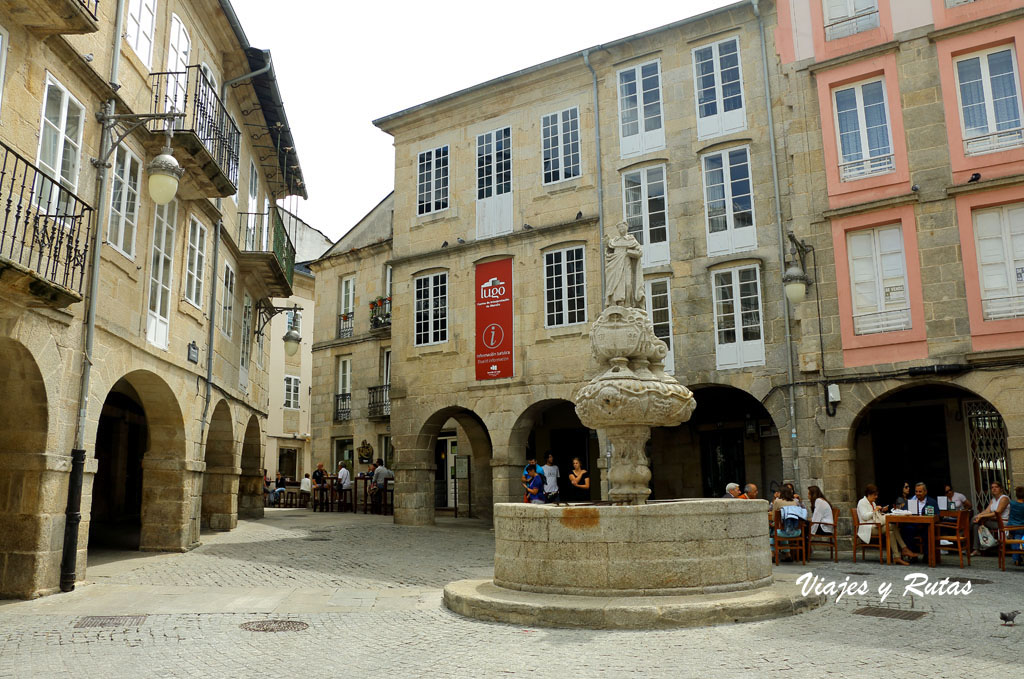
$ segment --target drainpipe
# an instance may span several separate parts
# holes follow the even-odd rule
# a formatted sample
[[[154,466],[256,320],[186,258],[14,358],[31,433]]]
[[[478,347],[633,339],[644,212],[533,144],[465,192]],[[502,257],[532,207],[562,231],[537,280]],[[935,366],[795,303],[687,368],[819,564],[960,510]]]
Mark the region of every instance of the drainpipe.
[[[210,318],[207,348],[208,352],[206,371],[206,382],[203,413],[200,422],[200,430],[197,446],[202,447],[212,391],[215,325],[216,316],[215,311],[218,279],[217,274],[218,270],[219,248],[223,220],[219,219],[216,225],[213,244],[213,274],[210,287]],[[265,65],[261,68],[224,82],[220,90],[220,100],[226,109],[227,88],[268,72],[272,64],[269,50],[264,50]],[[219,197],[217,202],[220,209],[221,200]]]
[[[751,0],[751,7],[758,21],[765,92],[765,101],[768,125],[776,219],[778,230],[780,273],[786,269],[785,252],[786,240],[782,218],[779,178],[778,177],[776,144],[768,66],[765,33],[763,19],[759,10],[759,0]],[[797,425],[795,409],[795,395],[792,335],[790,325],[792,311],[780,276],[779,280],[784,311],[785,338],[787,353],[788,399],[791,445],[793,449],[794,483],[799,488],[800,480],[799,457],[797,453]]]
[[[583,52],[584,63],[592,74],[595,127],[595,150],[597,174],[598,214],[599,219],[598,223],[599,235],[602,249],[604,245],[604,212],[602,167],[598,83],[596,72],[591,65],[589,60],[590,50],[586,48]],[[606,288],[605,267],[601,265],[600,270],[601,296],[602,306],[606,297]]]
[[[77,569],[77,548],[81,518],[81,500],[84,477],[85,456],[84,441],[89,394],[100,271],[104,224],[106,219],[106,196],[109,190],[109,164],[106,160],[110,150],[111,139],[106,126],[101,124],[101,140],[98,158],[103,162],[98,165],[98,193],[95,228],[92,246],[92,260],[86,318],[85,346],[83,355],[78,417],[74,442],[71,454],[72,462],[69,481],[61,565],[60,588],[62,592],[74,591]],[[118,0],[109,85],[116,91],[119,87],[119,55],[125,5],[125,0]],[[106,115],[115,114],[115,101],[111,99],[103,103]]]

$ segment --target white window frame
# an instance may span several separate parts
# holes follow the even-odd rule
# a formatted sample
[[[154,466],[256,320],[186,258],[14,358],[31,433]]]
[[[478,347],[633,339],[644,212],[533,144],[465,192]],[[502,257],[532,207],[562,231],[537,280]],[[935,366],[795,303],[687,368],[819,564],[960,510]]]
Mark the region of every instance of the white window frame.
[[[381,385],[390,385],[392,361],[392,349],[389,347],[382,350],[381,355]]]
[[[3,90],[6,79],[6,61],[7,53],[10,48],[10,36],[8,31],[2,26],[0,26],[0,118],[2,118],[3,94]]]
[[[206,244],[207,228],[193,215],[190,222],[187,246],[186,267],[186,284],[184,297],[186,301],[201,310],[203,306],[203,296],[206,260]],[[190,286],[192,290],[192,296],[188,295]]]
[[[646,310],[655,330],[655,334],[667,344],[668,352],[664,360],[664,371],[668,374],[674,374],[674,343],[671,296],[671,278],[665,277],[645,280],[645,290]],[[665,305],[664,309],[667,313],[667,321],[658,323],[655,319],[655,310],[661,310],[661,307],[655,308],[655,287],[660,287],[663,283],[666,288],[663,296],[659,291],[656,296],[665,298]],[[667,326],[667,334],[664,332]]]
[[[352,394],[352,381],[351,356],[338,357],[336,372],[336,394]]]
[[[506,126],[476,135],[476,238],[482,239],[510,233],[512,229],[513,194],[513,145],[510,126]],[[498,144],[504,142],[503,150],[507,151],[507,158],[499,158]],[[489,184],[484,183],[485,178],[489,180]]]
[[[427,346],[446,343],[448,339],[448,304],[449,294],[448,271],[443,271],[420,276],[413,280],[414,300],[414,346]],[[439,295],[437,288],[443,286],[444,293]],[[425,303],[425,308],[419,309],[421,301]],[[420,324],[425,324],[425,328],[421,333]],[[420,294],[421,289],[426,291],[425,296]],[[443,298],[443,304],[439,303],[438,298]],[[421,281],[425,281],[425,285],[421,285]]]
[[[666,148],[665,133],[665,117],[662,69],[660,58],[636,65],[620,69],[616,73],[616,86],[618,106],[618,126],[620,145],[620,157],[626,158]],[[652,74],[648,68],[647,78],[657,76],[657,87],[644,88],[648,83],[644,83],[644,69],[653,65],[656,72]],[[657,100],[644,104],[644,93],[657,91]],[[657,114],[645,115],[644,107],[658,105]],[[636,120],[624,119],[624,114],[635,109]],[[631,74],[632,80],[622,81],[627,74]],[[630,99],[634,100],[635,106],[631,105]],[[635,132],[630,126],[636,124]],[[633,91],[629,92],[631,83]]]
[[[61,187],[73,193],[77,192],[81,163],[82,136],[86,121],[86,110],[79,100],[47,70],[40,120],[39,143],[37,147],[37,166],[50,176],[56,179]],[[51,85],[61,91],[60,128],[46,119],[46,111]],[[52,166],[42,160],[43,143],[47,125],[53,127],[57,136],[57,156]],[[77,134],[73,139],[67,136],[68,111],[73,106],[79,110],[80,122]],[[41,201],[42,194],[50,192],[45,188],[50,182],[40,177],[35,186],[35,204],[46,209],[60,210],[60,206],[44,205]],[[66,163],[64,156],[70,144],[74,152],[73,170],[71,179],[64,176],[61,170]]]
[[[1021,95],[1020,73],[1015,44],[1003,44],[998,46],[957,56],[953,61],[953,70],[956,87],[958,111],[965,155],[970,156],[996,152],[1024,145],[1024,102]],[[1013,77],[1017,107],[1018,127],[1003,130],[997,130],[991,78],[987,56],[1008,50],[1010,54],[1010,60],[1013,66]],[[986,118],[986,132],[968,136],[964,113],[959,70],[959,63],[976,58],[979,60]]]
[[[171,312],[171,292],[173,288],[173,263],[176,239],[177,201],[172,199],[168,204],[156,206],[154,212],[154,231],[151,255],[151,265],[147,312],[147,342],[165,350],[169,347],[169,327]],[[163,242],[159,243],[157,237],[158,232],[163,233]],[[154,289],[157,289],[156,310],[154,310]],[[161,306],[166,306],[166,314],[161,314]]]
[[[853,181],[873,176],[895,172],[895,154],[892,133],[892,124],[885,78],[881,76],[865,80],[834,87],[831,92],[833,120],[836,136],[838,167],[840,181]],[[874,156],[870,155],[867,121],[864,101],[863,88],[876,83],[881,84],[882,104],[885,114],[886,141],[889,153]],[[852,89],[855,97],[855,105],[861,154],[859,158],[845,160],[839,118],[839,104],[836,97],[841,93]]]
[[[851,229],[845,233],[847,252],[852,320],[855,336],[910,330],[912,326],[905,243],[901,223],[897,223],[862,229]],[[871,279],[856,280],[862,267],[857,266],[855,260],[864,258],[854,256],[851,238],[870,235],[872,250],[870,257]],[[895,296],[898,285],[886,285],[886,279],[894,279],[893,275],[886,276],[886,261],[891,269],[893,261],[899,261],[902,268],[900,274],[904,304],[891,308],[886,308],[885,298],[891,293]],[[858,283],[871,284],[876,301],[872,309],[858,308]],[[884,263],[882,259],[897,252],[892,250],[882,252],[882,242],[883,233],[895,232],[899,234],[899,258],[888,257]]]
[[[243,312],[240,342],[241,340],[240,354],[239,387],[244,393],[248,393],[249,379],[249,365],[251,358],[251,346],[253,330],[252,325],[254,308],[252,298],[246,291],[243,296]]]
[[[233,311],[236,277],[235,271],[229,262],[225,262],[221,314],[221,331],[224,336],[230,339],[233,337]]]
[[[580,115],[577,105],[564,110],[541,116],[541,138],[542,182],[546,185],[555,184],[580,177],[581,169]]]
[[[449,206],[449,184],[451,155],[449,145],[445,144],[441,146],[417,153],[417,216],[437,213],[447,210]]]
[[[972,217],[978,265],[978,279],[984,320],[991,321],[1024,317],[1024,201],[991,208],[973,210]],[[979,220],[994,217],[998,220],[998,224],[987,224],[979,229]],[[994,277],[1002,277],[1000,284],[993,284]]]
[[[563,248],[544,251],[543,272],[545,289],[544,306],[544,320],[546,328],[559,328],[587,323],[586,255],[584,246],[576,245]],[[577,269],[570,274],[567,270],[570,255]],[[571,291],[578,286],[579,294],[570,296]],[[570,275],[580,280],[569,282]],[[577,306],[570,310],[570,302],[574,302]],[[558,266],[557,272],[553,272],[552,268]],[[557,262],[549,261],[558,258]],[[551,308],[556,304],[559,308]]]
[[[846,8],[846,13],[835,17],[831,15],[830,0],[822,0],[825,40],[830,41],[840,39],[878,28],[880,24],[878,0],[845,0]],[[873,3],[873,9],[857,9],[857,3]],[[862,21],[874,16],[873,20]]]
[[[265,345],[264,341],[265,335],[265,331],[255,335],[256,343],[256,363],[258,368],[262,369],[264,366],[264,360],[263,356],[265,351]],[[258,307],[255,311],[257,317],[259,316]]]
[[[670,257],[670,226],[668,220],[668,204],[667,167],[663,163],[624,172],[621,179],[622,191],[623,218],[629,225],[629,233],[634,235],[643,247],[643,267],[669,263]],[[651,184],[661,183],[665,226],[656,226],[655,229],[663,228],[665,232],[665,240],[654,243],[651,239],[651,202],[657,200],[657,196],[651,197]],[[627,178],[639,176],[640,199],[639,203],[641,210],[639,215],[630,215],[630,208],[637,203],[630,200],[627,190]],[[660,179],[652,179],[652,174],[660,171]]]
[[[716,356],[716,367],[720,370],[765,365],[764,319],[764,307],[760,281],[760,271],[757,264],[711,270],[711,276]],[[744,314],[755,310],[743,310],[742,300],[751,298],[742,296],[741,285],[752,282],[755,284],[757,304],[757,323],[744,324]],[[720,306],[731,301],[732,327],[723,327],[726,314],[721,313]],[[744,328],[758,328],[759,339],[744,339]],[[754,271],[753,281],[740,281],[740,273]],[[727,273],[731,275],[731,281],[726,285],[719,285],[719,276]],[[733,330],[734,338],[731,342],[722,341],[722,333]],[[726,301],[721,291],[728,287],[732,298]]]
[[[284,401],[283,408],[291,410],[299,410],[301,406],[300,395],[300,387],[301,381],[298,376],[286,375],[284,378]]]
[[[126,15],[124,37],[126,41],[143,63],[147,69],[151,69],[153,48],[155,33],[155,23],[157,0],[129,0],[125,10]],[[142,46],[145,39],[146,48]],[[148,21],[146,17],[148,13]]]
[[[697,120],[697,139],[703,140],[747,129],[745,108],[747,99],[743,83],[742,61],[739,36],[733,36],[693,48],[691,54],[694,72],[694,97]],[[725,111],[726,98],[733,99],[735,94],[726,95],[723,88],[722,48],[728,43],[735,43],[736,66],[741,104],[739,108]],[[714,94],[713,100],[703,102],[704,107],[712,102],[715,107],[715,113],[703,114],[700,98],[701,93],[711,88]],[[698,52],[711,49],[711,72],[703,74],[699,71],[702,64],[709,60],[699,60]],[[712,88],[702,87],[701,79],[710,75],[714,80]]]
[[[116,148],[114,162],[111,171],[111,188],[108,224],[107,244],[128,258],[134,259],[136,238],[138,230],[142,182],[142,160],[126,146],[122,144]],[[129,243],[126,232],[129,226],[131,230],[131,238]],[[123,167],[124,174],[119,173],[119,167]],[[120,186],[120,200],[115,200],[118,196]],[[120,160],[124,157],[123,166]],[[129,209],[132,202],[134,207]]]
[[[348,276],[341,279],[340,283],[339,302],[339,314],[353,314],[355,306],[355,290],[356,276]]]
[[[741,252],[756,249],[757,245],[756,213],[754,207],[753,180],[750,147],[745,145],[725,149],[701,156],[701,170],[704,198],[705,233],[707,240],[707,251],[709,256]],[[740,151],[745,154],[747,197],[750,203],[750,225],[736,227],[736,199],[744,196],[736,190],[742,188],[743,176],[734,176],[734,168],[740,167],[740,163],[733,163],[733,155]],[[712,202],[711,189],[718,186],[722,186],[723,198],[714,202],[724,201],[726,226],[726,230],[713,232],[711,228],[712,219],[711,208]],[[714,172],[721,172],[723,184],[708,184],[711,176],[707,166],[708,161],[716,157],[720,159],[722,167]]]

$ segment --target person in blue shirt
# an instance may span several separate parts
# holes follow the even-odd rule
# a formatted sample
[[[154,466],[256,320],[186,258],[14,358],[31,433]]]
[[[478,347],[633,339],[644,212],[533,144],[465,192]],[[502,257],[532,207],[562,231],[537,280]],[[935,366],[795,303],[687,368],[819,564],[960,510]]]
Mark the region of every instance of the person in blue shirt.
[[[524,482],[523,486],[527,494],[526,496],[529,503],[541,504],[545,503],[544,484],[544,477],[538,474],[536,463],[527,465],[526,472],[529,478],[529,482]]]
[[[1009,509],[1009,517],[1007,521],[1007,525],[1020,526],[1024,526],[1024,486],[1017,486],[1014,491],[1016,501],[1010,500]],[[1024,535],[1024,530],[1011,531],[1009,535],[1010,539],[1021,539]],[[1013,556],[1013,563],[1019,566],[1024,564],[1024,559],[1020,553]],[[1013,545],[1019,550],[1024,550],[1024,545]]]

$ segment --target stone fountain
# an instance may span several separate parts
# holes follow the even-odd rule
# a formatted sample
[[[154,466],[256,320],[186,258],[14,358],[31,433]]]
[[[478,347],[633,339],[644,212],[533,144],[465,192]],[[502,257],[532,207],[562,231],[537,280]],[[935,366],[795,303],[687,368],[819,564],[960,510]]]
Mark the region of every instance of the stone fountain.
[[[606,288],[605,308],[591,328],[591,341],[599,372],[575,395],[576,411],[583,425],[603,431],[611,446],[609,505],[495,504],[494,518],[496,548],[493,580],[465,580],[448,584],[444,592],[445,606],[458,613],[479,619],[540,626],[599,628],[652,628],[699,626],[791,615],[821,604],[823,597],[802,595],[793,582],[778,582],[773,578],[768,536],[768,503],[762,500],[683,500],[648,504],[650,471],[644,448],[653,426],[675,426],[689,419],[697,405],[691,392],[663,370],[668,347],[655,334],[645,308],[640,246],[623,221],[605,243]]]

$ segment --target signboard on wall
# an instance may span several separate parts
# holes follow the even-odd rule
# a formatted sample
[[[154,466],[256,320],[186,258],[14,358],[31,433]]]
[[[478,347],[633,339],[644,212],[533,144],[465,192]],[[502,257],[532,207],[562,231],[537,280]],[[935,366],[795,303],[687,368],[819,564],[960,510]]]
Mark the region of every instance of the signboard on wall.
[[[513,348],[513,276],[512,257],[480,264],[476,268],[476,348],[475,355],[477,380],[498,379],[514,376]]]

